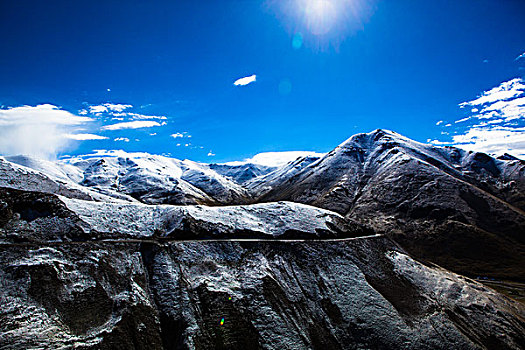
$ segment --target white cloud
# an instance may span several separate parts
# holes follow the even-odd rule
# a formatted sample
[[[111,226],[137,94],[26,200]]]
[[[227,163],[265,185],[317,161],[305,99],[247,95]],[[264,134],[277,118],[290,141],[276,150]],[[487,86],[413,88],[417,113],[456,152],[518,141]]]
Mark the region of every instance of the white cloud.
[[[436,140],[427,139],[427,143],[430,143],[436,145],[451,145],[451,142],[447,142]]]
[[[97,105],[95,106],[89,106],[89,113],[94,114],[98,114],[108,112],[108,108],[106,106],[102,105]]]
[[[244,86],[256,81],[256,75],[254,74],[255,75],[248,76],[241,78],[237,79],[233,84],[236,86]]]
[[[515,58],[516,61],[521,60],[519,59],[525,58],[525,52]]]
[[[489,103],[493,103],[498,101],[511,99],[522,94],[525,87],[521,78],[516,78],[509,81],[504,82],[490,90],[484,92],[481,96],[474,100],[465,102],[460,104],[460,107],[471,106],[480,106]]]
[[[224,163],[230,165],[240,165],[249,163],[266,166],[272,166],[276,167],[284,165],[289,162],[295,160],[300,157],[312,156],[313,157],[321,157],[325,155],[324,153],[311,152],[305,151],[286,151],[284,152],[265,152],[257,154],[251,158],[246,159],[243,161],[237,161]]]
[[[126,122],[108,125],[102,127],[102,130],[114,130],[131,129],[148,128],[152,127],[161,126],[162,125],[155,121],[134,121],[130,122]]]
[[[169,135],[174,138],[182,138],[184,135],[181,133],[177,133]]]
[[[36,124],[70,125],[76,125],[93,120],[93,118],[77,116],[67,111],[59,109],[59,107],[49,104],[42,104],[35,106],[29,106],[13,107],[0,110],[0,126],[6,126],[31,123]]]
[[[64,134],[64,138],[65,137],[69,139],[80,141],[93,140],[101,140],[108,139],[108,137],[103,136],[94,134],[84,133],[79,133],[77,134]]]
[[[13,107],[5,109],[0,109],[0,153],[5,155],[24,154],[42,158],[51,158],[61,151],[67,148],[70,142],[71,138],[80,138],[83,136],[71,136],[74,135],[80,135],[75,133],[76,129],[83,124],[94,120],[84,116],[78,116],[51,104],[42,104],[35,106],[27,106]]]
[[[440,121],[436,122],[436,125],[439,125],[443,123],[443,120],[438,120]]]
[[[452,136],[452,141],[448,142],[435,140],[430,143],[437,144],[451,144],[469,150],[480,151],[498,155],[506,152],[519,157],[525,157],[525,83],[520,77],[502,83],[495,87],[482,93],[478,98],[459,104],[462,108],[467,106],[472,107],[470,110],[472,115],[456,121],[455,123],[469,121],[457,134]]]
[[[213,151],[211,150],[210,150],[207,155],[208,156],[215,156],[215,154],[211,152]]]
[[[458,123],[464,122],[469,120],[470,118],[471,117],[467,117],[463,118],[454,122],[455,123],[457,124]]]
[[[135,120],[140,119],[154,119],[165,120],[168,118],[165,116],[160,116],[146,115],[134,113],[122,113],[122,115],[125,115],[131,117],[131,119]]]
[[[119,138],[115,138],[114,141],[119,141],[128,142],[130,141],[129,138],[123,137],[117,137]]]
[[[125,110],[126,109],[132,108],[134,106],[127,104],[115,104],[107,103],[103,105],[106,106],[109,110],[117,112],[121,112]]]
[[[77,159],[95,157],[111,157],[132,158],[140,158],[151,157],[152,154],[144,152],[127,152],[123,150],[112,150],[96,149],[91,153],[76,157],[72,157],[72,159]]]
[[[508,153],[521,158],[525,158],[525,128],[515,128],[498,126],[489,128],[477,127],[469,129],[466,133],[459,135],[455,135],[452,137],[455,145],[468,150],[479,151],[499,155],[504,153]]]
[[[89,112],[92,114],[98,115],[102,113],[117,112],[117,113],[133,107],[132,105],[126,104],[119,104],[106,103],[99,105],[89,106]],[[83,114],[83,111],[79,112]]]

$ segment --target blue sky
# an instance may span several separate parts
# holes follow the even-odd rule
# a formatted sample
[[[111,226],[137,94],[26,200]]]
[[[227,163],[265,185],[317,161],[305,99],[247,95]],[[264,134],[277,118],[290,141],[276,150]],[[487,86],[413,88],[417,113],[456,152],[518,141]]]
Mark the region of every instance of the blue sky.
[[[222,162],[247,158],[261,152],[294,150],[326,152],[354,134],[380,128],[390,129],[422,142],[447,143],[464,142],[472,130],[490,131],[496,124],[500,133],[512,132],[512,140],[523,141],[524,117],[521,98],[525,90],[516,79],[524,78],[525,71],[525,39],[525,1],[402,1],[335,0],[231,1],[51,1],[1,1],[0,6],[0,34],[2,38],[0,61],[0,133],[0,153],[30,152],[50,146],[41,154],[83,154],[97,149],[139,151],[209,162]],[[496,104],[501,122],[481,125],[490,118],[478,117],[488,106],[464,104],[511,80],[515,85],[502,89],[516,91],[488,103],[506,102],[519,108],[505,109],[512,117],[501,118],[504,111]],[[233,85],[237,79],[254,75],[256,80],[244,85]],[[495,151],[471,140],[469,144],[488,151]],[[51,140],[68,134],[67,140]],[[12,140],[22,140],[21,148]]]

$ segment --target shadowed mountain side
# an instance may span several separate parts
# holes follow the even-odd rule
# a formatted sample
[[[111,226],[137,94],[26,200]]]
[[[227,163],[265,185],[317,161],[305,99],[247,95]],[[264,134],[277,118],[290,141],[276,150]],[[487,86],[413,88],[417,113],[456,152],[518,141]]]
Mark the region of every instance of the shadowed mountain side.
[[[271,187],[260,191],[259,201],[288,200],[325,208],[342,214],[392,236],[414,255],[440,264],[459,273],[525,280],[525,217],[523,209],[523,200],[525,193],[524,161],[517,160],[498,160],[484,154],[467,152],[451,147],[446,148],[420,144],[395,133],[376,129],[373,133],[355,135],[321,159],[311,164]]]

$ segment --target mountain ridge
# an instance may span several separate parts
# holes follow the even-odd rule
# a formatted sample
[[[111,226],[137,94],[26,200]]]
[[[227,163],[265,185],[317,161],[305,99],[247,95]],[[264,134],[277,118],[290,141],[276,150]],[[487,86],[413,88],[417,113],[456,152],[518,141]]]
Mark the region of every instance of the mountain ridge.
[[[378,129],[371,132],[353,135],[322,157],[302,157],[276,168],[252,164],[208,164],[144,154],[127,156],[120,151],[115,157],[91,157],[52,162],[40,161],[25,157],[5,157],[0,160],[0,172],[4,169],[4,182],[0,177],[0,186],[55,192],[70,198],[149,204],[198,205],[221,206],[279,202],[283,201],[301,203],[335,212],[356,223],[371,230],[389,235],[415,257],[469,276],[482,276],[525,281],[525,162],[514,158],[497,159],[483,153],[419,143],[392,131]],[[19,164],[30,166],[37,177],[28,188],[17,180],[28,176]],[[461,254],[462,249],[469,252],[468,258]],[[9,176],[15,185],[6,183]]]

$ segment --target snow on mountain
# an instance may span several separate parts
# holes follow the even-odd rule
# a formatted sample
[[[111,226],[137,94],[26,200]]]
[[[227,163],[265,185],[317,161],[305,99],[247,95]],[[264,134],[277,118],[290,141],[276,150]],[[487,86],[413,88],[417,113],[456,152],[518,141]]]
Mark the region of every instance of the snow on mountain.
[[[82,185],[97,188],[110,188],[132,196],[145,203],[158,204],[162,203],[169,204],[221,204],[244,201],[247,196],[246,190],[236,183],[210,169],[209,165],[186,160],[179,160],[157,155],[129,155],[121,154],[117,157],[97,157],[71,160],[73,165],[84,168]]]
[[[253,197],[257,198],[269,191],[274,187],[282,183],[286,183],[292,179],[295,175],[321,158],[320,156],[303,156],[305,157],[300,157],[262,176],[255,177],[245,183],[246,188],[249,190]]]
[[[243,185],[247,182],[253,179],[267,174],[278,168],[277,167],[273,167],[261,165],[250,163],[241,163],[239,164],[210,164],[209,167],[216,172],[221,175],[226,177],[239,184]]]
[[[125,201],[134,202],[133,198],[114,191],[98,191],[81,185],[72,180],[78,173],[77,169],[66,166],[62,164],[26,157],[18,157],[0,157],[0,187],[1,187],[56,194],[71,198],[100,201],[117,202]]]
[[[62,197],[61,199],[69,209],[74,212],[97,233],[111,234],[112,238],[124,236],[135,238],[155,237],[160,238],[244,238],[315,238],[344,237],[360,235],[369,235],[373,232],[354,223],[346,222],[344,218],[338,214],[322,209],[302,204],[287,202],[267,203],[247,205],[214,207],[195,205],[177,206],[90,202]]]
[[[227,338],[233,348],[284,348],[288,346],[342,348],[352,344],[359,348],[444,348],[519,348],[523,341],[523,305],[467,278],[445,271],[441,266],[466,275],[523,281],[525,275],[524,238],[524,162],[515,158],[495,159],[485,154],[418,143],[393,132],[378,130],[370,133],[355,135],[323,157],[302,157],[277,168],[251,164],[231,165],[210,165],[146,154],[104,153],[52,162],[23,157],[0,158],[0,244],[7,248],[0,250],[0,300],[0,317],[7,326],[0,330],[0,338],[22,348],[114,348],[114,343],[126,348],[212,347]],[[358,238],[342,241],[329,238]]]
[[[517,160],[499,160],[482,153],[469,152],[453,147],[439,147],[414,141],[394,132],[385,130],[377,130],[372,132],[354,135],[319,160],[293,173],[292,179],[289,175],[275,176],[271,186],[261,183],[262,178],[253,181],[259,185],[250,186],[251,189],[270,187],[272,191],[262,191],[262,200],[289,200],[321,206],[344,214],[350,209],[353,200],[371,177],[391,172],[408,162],[414,162],[414,168],[425,167],[442,174],[447,174],[462,181],[469,181],[478,186],[490,187],[491,193],[505,199],[514,198],[513,203],[525,203],[521,197],[517,199],[518,193],[525,193],[525,162]],[[275,172],[282,172],[283,167]],[[509,192],[515,192],[513,197]]]
[[[264,182],[255,187],[259,202],[290,201],[302,203],[334,211],[372,227],[391,236],[415,257],[431,261],[460,273],[489,275],[501,278],[525,278],[525,257],[521,252],[525,245],[525,162],[518,160],[499,160],[482,153],[464,151],[453,147],[440,147],[418,143],[391,131],[377,130],[370,133],[355,135],[320,159],[298,171],[291,177],[279,179],[266,188]],[[468,251],[468,256],[463,255],[462,251]]]

